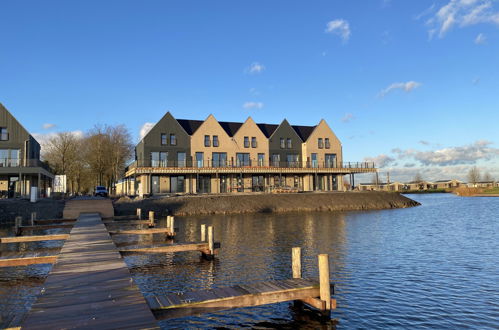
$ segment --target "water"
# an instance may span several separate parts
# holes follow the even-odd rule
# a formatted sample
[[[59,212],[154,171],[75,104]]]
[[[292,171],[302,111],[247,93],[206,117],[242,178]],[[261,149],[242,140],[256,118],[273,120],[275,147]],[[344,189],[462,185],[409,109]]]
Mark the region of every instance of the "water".
[[[338,309],[332,313],[334,321],[322,322],[306,314],[298,313],[287,303],[222,311],[200,316],[161,321],[161,328],[211,327],[228,328],[250,327],[255,328],[440,328],[499,328],[499,198],[468,198],[445,194],[409,195],[424,205],[414,208],[364,212],[269,214],[196,217],[177,218],[176,224],[180,228],[177,241],[198,241],[200,224],[215,225],[215,240],[223,244],[216,262],[203,261],[196,252],[159,255],[130,255],[125,258],[134,279],[145,295],[185,291],[291,277],[291,247],[302,246],[303,277],[318,277],[317,255],[324,252],[330,254],[331,278],[335,283],[335,297],[338,302]],[[32,270],[6,274],[5,269],[0,269],[0,310],[2,314],[16,310],[20,313],[25,307],[14,307],[4,299],[12,299],[13,293],[6,293],[3,285],[5,278],[18,279],[9,289],[27,297],[19,303],[29,304],[30,286],[37,286],[28,277],[38,266],[33,266]],[[130,244],[131,237],[124,236],[117,244]]]

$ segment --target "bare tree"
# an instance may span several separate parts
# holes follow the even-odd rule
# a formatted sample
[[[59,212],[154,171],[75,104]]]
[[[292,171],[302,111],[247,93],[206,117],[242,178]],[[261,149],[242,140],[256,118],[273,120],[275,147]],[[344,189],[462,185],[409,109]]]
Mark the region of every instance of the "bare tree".
[[[415,175],[415,176],[413,180],[416,183],[422,183],[424,181],[421,174],[419,173],[421,172],[417,172]]]
[[[483,176],[483,177],[482,181],[487,182],[494,182],[494,179],[489,172],[485,172]]]
[[[474,185],[480,181],[480,173],[479,169],[475,166],[469,170],[467,177],[470,184],[471,183]]]

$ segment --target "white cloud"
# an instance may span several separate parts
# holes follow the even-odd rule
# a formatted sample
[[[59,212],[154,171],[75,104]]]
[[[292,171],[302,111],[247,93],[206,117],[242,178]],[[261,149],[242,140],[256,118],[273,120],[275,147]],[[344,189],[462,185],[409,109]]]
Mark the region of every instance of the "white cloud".
[[[391,164],[395,161],[395,158],[389,156],[385,154],[383,154],[373,157],[368,157],[364,158],[364,161],[367,162],[374,162],[376,167],[379,168],[384,168]]]
[[[46,123],[41,127],[46,130],[51,129],[56,127],[56,125],[52,123]]]
[[[53,132],[49,132],[51,133],[33,133],[32,135],[40,144],[42,149],[47,146],[49,140],[54,137],[59,133]],[[84,134],[82,131],[78,130],[69,132],[78,138],[83,138]]]
[[[453,27],[465,27],[482,23],[486,23],[499,25],[499,10],[494,9],[494,6],[497,1],[489,0],[450,0],[447,4],[438,9],[426,23],[430,27],[429,34],[431,39],[436,34],[438,34],[439,38],[443,38]]]
[[[246,102],[243,104],[243,108],[246,109],[259,109],[263,108],[264,104],[261,102]]]
[[[346,113],[341,119],[342,122],[346,123],[351,121],[356,118],[354,116],[354,115],[350,113]]]
[[[378,96],[383,97],[385,96],[390,92],[396,89],[401,89],[405,91],[406,92],[411,92],[412,90],[421,86],[421,83],[413,81],[410,81],[406,82],[400,82],[394,83],[389,86],[380,92]]]
[[[147,122],[143,124],[140,130],[139,137],[140,140],[142,140],[153,127],[154,127],[155,123]]]
[[[335,34],[340,36],[343,40],[345,42],[349,40],[351,33],[350,27],[348,21],[347,21],[343,19],[336,19],[327,23],[325,31],[327,33]]]
[[[257,62],[253,62],[246,70],[247,73],[252,74],[259,74],[263,72],[265,70],[265,66],[264,65]]]
[[[487,38],[486,37],[483,33],[479,33],[476,38],[475,37],[474,43],[480,45],[478,44],[483,44],[485,43]]]

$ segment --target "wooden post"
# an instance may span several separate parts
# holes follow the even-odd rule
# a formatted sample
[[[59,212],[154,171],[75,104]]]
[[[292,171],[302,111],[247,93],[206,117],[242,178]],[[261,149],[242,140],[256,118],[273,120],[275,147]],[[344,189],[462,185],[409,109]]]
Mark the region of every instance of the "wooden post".
[[[166,220],[166,228],[171,228],[171,222],[170,217],[171,216],[167,215]]]
[[[153,227],[155,226],[154,219],[154,211],[149,211],[149,227]]]
[[[174,223],[174,216],[170,216],[170,227],[171,233],[174,233],[175,232]]]
[[[201,224],[201,242],[207,241],[206,240],[206,226],[205,224]]]
[[[320,254],[318,257],[319,271],[320,293],[320,299],[325,302],[326,311],[331,311],[331,299],[330,288],[329,265],[329,258],[327,254]]]
[[[34,226],[34,221],[36,220],[37,214],[36,212],[32,212],[31,215],[30,226]]]
[[[301,278],[302,276],[301,263],[301,248],[299,247],[295,247],[293,248],[292,249],[292,268],[293,278]]]
[[[136,211],[136,213],[138,220],[143,220],[141,219],[142,211],[141,213],[141,208],[137,208]]]
[[[208,241],[209,251],[211,256],[214,256],[214,239],[213,230],[213,226],[208,226]]]
[[[22,218],[21,216],[17,216],[15,219],[15,234],[16,236],[20,235],[20,228],[22,224]]]

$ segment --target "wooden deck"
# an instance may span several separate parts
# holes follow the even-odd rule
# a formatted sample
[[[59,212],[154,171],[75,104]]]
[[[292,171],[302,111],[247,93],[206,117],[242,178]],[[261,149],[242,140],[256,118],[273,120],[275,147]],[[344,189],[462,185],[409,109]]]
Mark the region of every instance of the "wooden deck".
[[[36,302],[22,324],[22,329],[118,329],[142,329],[157,328],[157,323],[138,288],[134,285],[127,267],[119,254],[98,214],[82,214],[73,227],[70,237],[65,243],[57,260],[44,285],[45,289]]]
[[[311,305],[316,305],[322,302],[314,297],[320,297],[320,285],[318,281],[298,278],[278,281],[271,281],[252,284],[241,285],[175,294],[175,293],[158,296],[154,296],[146,297],[147,302],[158,319],[176,318],[234,308],[254,306],[276,303],[296,300],[300,300]],[[333,298],[331,307],[335,308],[335,302]]]
[[[69,234],[55,234],[53,235],[38,235],[20,236],[4,237],[0,237],[0,243],[9,243],[30,242],[39,241],[60,240],[65,240],[69,238]]]

